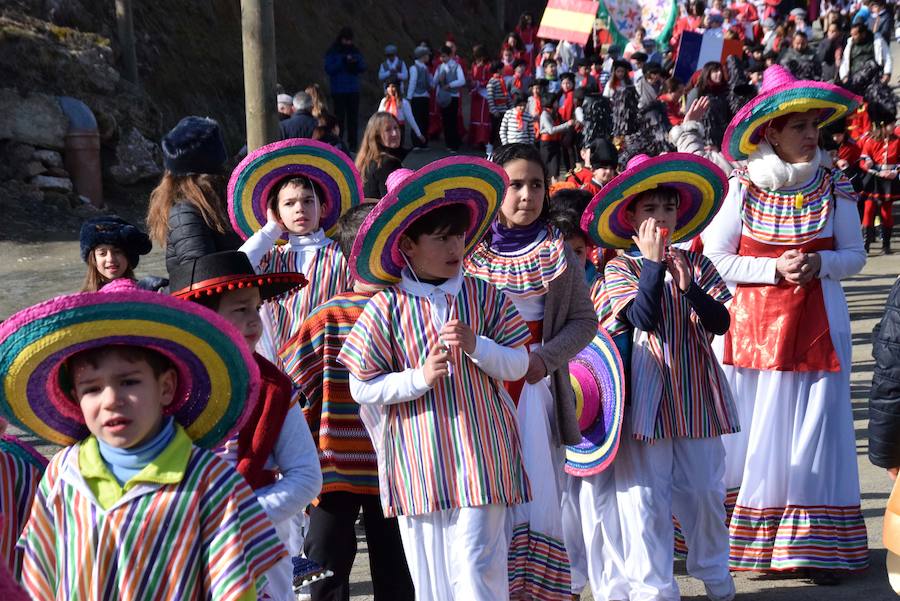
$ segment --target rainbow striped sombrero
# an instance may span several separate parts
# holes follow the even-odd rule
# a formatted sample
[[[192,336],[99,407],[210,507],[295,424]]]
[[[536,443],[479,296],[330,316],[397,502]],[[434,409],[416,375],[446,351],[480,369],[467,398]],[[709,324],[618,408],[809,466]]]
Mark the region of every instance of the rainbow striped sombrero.
[[[624,407],[624,365],[613,340],[605,330],[599,329],[596,338],[569,363],[570,379],[576,395],[576,410],[582,435],[581,444],[567,445],[565,471],[573,476],[583,477],[601,473],[613,461],[619,447]]]
[[[627,249],[633,246],[634,227],[626,220],[625,211],[630,201],[635,195],[663,186],[677,190],[680,196],[676,229],[670,239],[672,243],[692,238],[702,231],[719,210],[728,189],[728,181],[721,169],[708,160],[693,154],[683,153],[666,153],[652,158],[646,155],[637,155],[629,161],[626,169],[602,188],[589,204],[582,217],[581,227],[599,247],[615,249]]]
[[[83,293],[61,296],[22,310],[0,324],[0,372],[3,376],[0,392],[0,413],[16,425],[47,441],[68,447],[90,435],[77,402],[69,396],[64,364],[68,358],[81,350],[112,345],[133,345],[150,348],[167,356],[177,368],[179,382],[175,400],[165,411],[180,423],[197,446],[213,448],[233,434],[244,422],[257,401],[259,382],[258,367],[242,336],[229,322],[203,306],[164,295],[133,289],[118,288],[111,292]]]
[[[480,158],[456,156],[436,161],[417,171],[389,178],[388,193],[375,207],[362,224],[353,246],[350,261],[351,272],[357,280],[374,285],[388,286],[400,281],[400,274],[405,265],[399,246],[400,237],[415,220],[432,210],[451,204],[459,204],[470,212],[470,223],[466,238],[466,255],[470,252],[486,233],[498,210],[508,184],[508,177],[501,167]]]
[[[362,182],[358,171],[348,156],[328,144],[308,139],[290,139],[263,146],[249,154],[232,172],[227,191],[229,216],[234,230],[244,239],[249,238],[267,222],[266,202],[273,186],[286,177],[306,177],[318,184],[325,196],[320,225],[327,235],[331,235],[341,214],[350,208],[361,203],[363,196]]]
[[[722,151],[726,158],[732,161],[746,159],[753,153],[764,136],[766,125],[772,120],[788,113],[801,112],[817,109],[821,110],[820,128],[847,115],[863,102],[861,98],[849,91],[830,83],[810,80],[798,80],[786,69],[779,65],[772,65],[764,71],[762,84],[758,95],[738,111],[729,124],[723,138]]]

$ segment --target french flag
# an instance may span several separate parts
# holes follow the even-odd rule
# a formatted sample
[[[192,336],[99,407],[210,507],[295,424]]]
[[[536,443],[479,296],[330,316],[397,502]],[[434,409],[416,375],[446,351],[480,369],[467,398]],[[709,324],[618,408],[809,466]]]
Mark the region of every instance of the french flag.
[[[673,75],[685,84],[690,81],[695,72],[702,68],[705,64],[712,61],[719,62],[724,66],[727,56],[740,56],[742,52],[742,44],[740,40],[724,40],[724,29],[717,28],[707,30],[703,33],[687,31],[682,32]]]

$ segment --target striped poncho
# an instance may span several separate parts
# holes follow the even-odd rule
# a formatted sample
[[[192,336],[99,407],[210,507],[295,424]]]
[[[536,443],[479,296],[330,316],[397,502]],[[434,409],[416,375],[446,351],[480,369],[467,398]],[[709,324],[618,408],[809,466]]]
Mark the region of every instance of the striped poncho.
[[[667,277],[663,290],[660,320],[654,332],[637,331],[632,351],[630,389],[632,404],[632,425],[635,438],[645,440],[680,437],[685,438],[700,438],[732,433],[739,430],[738,418],[730,388],[713,353],[710,343],[712,336],[705,331],[698,317],[674,281]],[[629,328],[623,313],[637,295],[643,257],[624,255],[612,259],[606,267],[604,288],[608,309],[604,311],[603,327],[614,337]],[[718,302],[725,303],[731,299],[730,292],[710,261],[701,254],[684,252],[696,284]]]
[[[0,556],[5,562],[12,573],[18,575],[21,565],[21,551],[16,549],[16,543],[27,521],[31,508],[32,502],[47,461],[39,456],[33,448],[11,436],[1,436],[0,441]]]
[[[382,440],[373,439],[378,455],[382,502],[386,517],[418,515],[447,509],[492,504],[514,505],[530,501],[529,486],[522,461],[515,407],[502,385],[476,366],[466,354],[452,349],[453,372],[416,400],[382,406]],[[430,300],[394,286],[381,291],[371,299],[347,338],[338,359],[357,378],[364,381],[423,365],[430,350],[441,342],[432,318]],[[530,335],[526,325],[509,300],[490,284],[472,277],[463,277],[452,317],[469,325],[477,336],[486,336],[501,346],[523,347]]]
[[[307,398],[304,413],[318,448],[323,478],[322,494],[341,491],[357,494],[379,495],[377,462],[375,451],[359,415],[360,406],[352,399],[349,386],[349,371],[336,360],[344,342],[372,295],[349,292],[337,296],[312,311],[296,336],[289,341],[283,352],[285,359],[284,370]]]
[[[190,445],[183,477],[175,483],[154,485],[139,483],[105,511],[98,503],[79,470],[79,445],[61,450],[51,461],[37,491],[32,512],[18,545],[25,551],[21,583],[34,599],[80,601],[244,600],[257,589],[261,576],[287,554],[268,518],[242,477],[229,464],[207,451]]]

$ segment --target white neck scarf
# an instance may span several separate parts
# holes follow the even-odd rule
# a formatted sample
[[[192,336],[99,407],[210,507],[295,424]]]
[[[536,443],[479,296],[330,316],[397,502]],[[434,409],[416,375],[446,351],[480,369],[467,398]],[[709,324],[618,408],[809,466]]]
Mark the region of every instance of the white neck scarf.
[[[820,166],[828,163],[828,159],[823,160],[823,151],[819,148],[812,161],[801,163],[788,163],[780,158],[768,142],[763,139],[747,161],[747,171],[749,179],[757,186],[763,189],[772,191],[795,188],[810,181],[816,173]]]

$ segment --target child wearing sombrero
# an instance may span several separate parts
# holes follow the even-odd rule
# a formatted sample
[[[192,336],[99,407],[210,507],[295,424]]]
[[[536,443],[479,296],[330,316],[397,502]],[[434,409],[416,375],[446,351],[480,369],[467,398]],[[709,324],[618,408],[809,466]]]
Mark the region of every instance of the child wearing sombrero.
[[[298,330],[310,311],[336,294],[350,290],[352,286],[348,266],[336,242],[330,238],[340,215],[349,208],[360,203],[363,196],[361,179],[354,165],[347,156],[324,143],[305,139],[291,139],[261,147],[248,155],[233,172],[228,187],[228,208],[233,227],[246,241],[240,250],[247,254],[258,273],[298,272],[305,275],[308,285],[265,306],[263,312],[264,332],[258,351],[281,368],[285,359],[279,355],[285,344]]]
[[[701,255],[671,247],[675,243],[692,237],[703,229],[721,205],[728,186],[723,172],[710,161],[689,154],[669,153],[652,158],[640,154],[592,200],[583,217],[582,226],[599,246],[629,250],[606,264],[604,290],[610,310],[602,325],[613,335],[632,330],[630,406],[615,467],[619,507],[629,509],[621,512],[626,572],[633,597],[661,599],[678,598],[678,589],[673,574],[673,513],[680,521],[688,546],[687,572],[703,581],[709,598],[716,601],[732,600],[736,590],[728,566],[728,533],[725,525],[724,450],[720,436],[739,430],[732,394],[710,346],[712,336],[726,333],[730,320],[724,304],[732,297],[710,261]]]
[[[296,535],[302,530],[303,511],[318,495],[322,482],[315,446],[300,407],[293,402],[291,381],[277,367],[257,353],[252,354],[259,371],[261,383],[257,401],[244,427],[217,449],[217,454],[232,464],[252,488],[258,501],[273,522],[280,539],[294,557],[302,551],[302,538]],[[170,270],[170,290],[174,296],[200,304],[214,311],[237,328],[250,350],[256,346],[262,331],[259,309],[262,303],[292,292],[307,284],[302,274],[288,272],[256,275],[245,253],[238,251],[222,251],[185,262]],[[267,575],[266,598],[281,601],[295,601],[294,584],[294,567],[290,557],[285,557]]]
[[[305,540],[305,550],[309,558],[333,572],[335,576],[312,584],[309,590],[315,599],[340,599],[349,595],[351,574],[357,548],[356,520],[362,515],[370,560],[372,589],[375,597],[399,601],[414,601],[415,593],[406,562],[396,518],[385,518],[381,505],[375,449],[360,417],[360,407],[351,396],[348,369],[337,360],[343,344],[371,298],[384,287],[354,281],[353,291],[337,295],[311,312],[296,336],[287,343],[285,370],[304,396],[304,413],[318,447],[323,477],[322,491],[315,506],[311,509],[309,531]],[[349,260],[359,228],[376,205],[371,203],[353,207],[342,215],[338,222],[337,240],[345,257]],[[395,170],[388,178],[387,183],[391,189],[406,170]]]
[[[515,407],[501,382],[520,379],[528,368],[527,327],[510,301],[488,282],[462,274],[463,257],[489,229],[508,183],[504,170],[479,158],[453,157],[437,161],[401,180],[369,214],[355,239],[350,264],[356,281],[388,287],[372,296],[347,338],[337,359],[350,371],[350,389],[376,450],[383,509],[387,517],[398,516],[400,531],[417,598],[464,601],[502,601],[509,598],[507,521],[509,507],[530,501],[531,495],[523,464]]]
[[[53,457],[40,483],[19,545],[23,551],[22,583],[31,597],[136,601],[204,598],[236,600],[254,600],[266,574],[286,553],[270,521],[239,474],[209,451],[238,430],[253,410],[259,385],[259,372],[247,346],[236,329],[210,310],[181,300],[132,288],[107,286],[108,291],[61,296],[18,312],[0,325],[0,410],[14,425],[64,448]]]

